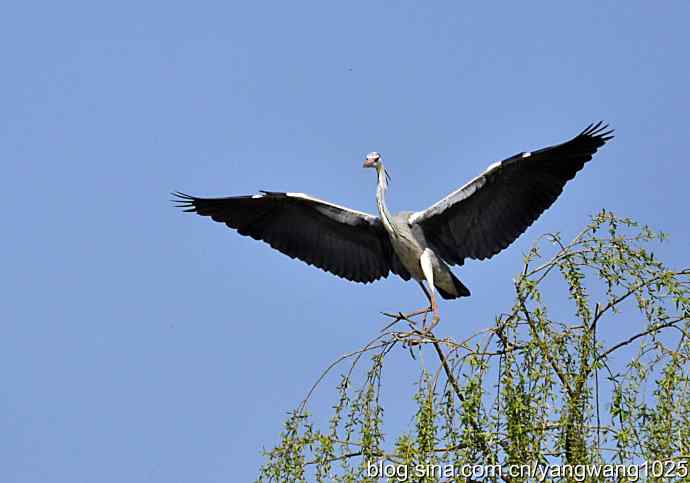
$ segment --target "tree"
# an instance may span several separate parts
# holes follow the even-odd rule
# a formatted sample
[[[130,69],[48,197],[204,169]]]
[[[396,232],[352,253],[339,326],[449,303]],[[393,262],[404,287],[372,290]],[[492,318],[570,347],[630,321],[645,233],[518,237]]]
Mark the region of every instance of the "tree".
[[[465,481],[533,481],[541,477],[554,481],[607,481],[638,477],[654,481],[688,481],[687,459],[690,455],[690,269],[669,270],[646,246],[664,240],[665,235],[603,210],[568,244],[557,233],[542,236],[524,258],[524,267],[515,280],[515,302],[510,310],[497,316],[487,328],[460,341],[422,330],[424,314],[388,314],[392,323],[363,348],[338,358],[321,376],[303,402],[288,417],[279,444],[267,453],[258,481]],[[434,357],[437,367],[432,370],[420,364],[416,393],[405,396],[416,400],[415,424],[408,432],[391,437],[383,437],[384,408],[380,400],[386,357],[399,346],[418,359]],[[310,399],[327,373],[348,363],[336,391],[335,403],[328,427],[317,427],[308,410]],[[596,333],[603,324],[619,323],[619,340],[600,340]]]

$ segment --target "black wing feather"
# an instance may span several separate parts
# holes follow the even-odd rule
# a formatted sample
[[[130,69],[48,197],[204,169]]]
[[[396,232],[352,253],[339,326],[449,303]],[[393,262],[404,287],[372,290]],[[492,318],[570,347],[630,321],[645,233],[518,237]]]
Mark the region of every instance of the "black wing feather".
[[[191,212],[210,217],[215,221],[225,224],[242,235],[266,242],[272,247],[293,258],[297,258],[309,264],[351,281],[368,283],[387,276],[390,270],[407,280],[411,277],[394,252],[380,219],[370,216],[366,216],[308,197],[291,196],[287,193],[265,192],[259,196],[239,196],[220,198],[200,198],[178,192],[173,194],[178,207],[184,208],[184,212]]]
[[[465,258],[482,259],[490,258],[508,246],[534,222],[558,197],[566,183],[574,177],[592,157],[597,150],[613,137],[613,130],[608,130],[608,125],[599,122],[590,125],[570,141],[528,153],[520,153],[507,159],[428,209],[413,216],[413,220],[421,226],[428,240],[436,246],[442,258],[451,264],[463,264]]]

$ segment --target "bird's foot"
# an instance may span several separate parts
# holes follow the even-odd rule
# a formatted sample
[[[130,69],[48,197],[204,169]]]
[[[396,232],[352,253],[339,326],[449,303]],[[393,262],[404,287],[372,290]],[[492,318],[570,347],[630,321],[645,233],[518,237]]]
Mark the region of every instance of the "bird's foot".
[[[433,329],[437,326],[440,321],[440,315],[436,312],[434,311],[431,323],[429,326],[424,326],[422,330],[424,334],[429,335]]]
[[[440,319],[437,312],[435,311],[433,306],[430,306],[424,310],[424,315],[423,319],[422,328],[423,330],[427,330],[427,318],[429,314],[433,314],[431,325],[428,327],[433,329]]]
[[[426,309],[422,315],[422,328],[426,327],[427,323],[427,319],[429,314],[431,311],[430,309]]]

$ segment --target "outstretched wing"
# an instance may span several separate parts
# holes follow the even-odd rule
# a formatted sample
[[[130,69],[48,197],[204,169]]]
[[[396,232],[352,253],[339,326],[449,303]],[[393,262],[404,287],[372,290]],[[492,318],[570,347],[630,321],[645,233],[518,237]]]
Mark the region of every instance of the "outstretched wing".
[[[410,278],[395,254],[380,219],[374,216],[337,205],[301,193],[263,192],[257,195],[216,198],[200,198],[181,193],[174,193],[178,206],[203,216],[209,216],[215,221],[223,223],[244,235],[266,242],[272,247],[293,258],[297,258],[311,265],[352,281],[366,283],[385,277],[392,271],[406,280]]]
[[[492,165],[482,174],[424,211],[414,213],[409,221],[421,226],[429,242],[434,244],[442,258],[451,264],[463,264],[465,258],[482,259],[490,258],[508,246],[534,222],[558,197],[567,181],[571,180],[597,150],[613,137],[607,125],[601,122],[589,126],[577,136],[569,141],[532,152],[523,152]]]

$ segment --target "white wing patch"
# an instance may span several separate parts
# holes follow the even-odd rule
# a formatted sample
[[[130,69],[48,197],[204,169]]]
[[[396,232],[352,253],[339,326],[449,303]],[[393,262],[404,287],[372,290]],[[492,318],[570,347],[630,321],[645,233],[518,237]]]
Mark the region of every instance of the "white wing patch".
[[[500,167],[501,163],[502,162],[498,161],[493,163],[482,173],[485,174],[499,167]]]
[[[425,210],[416,212],[411,215],[409,221],[411,223],[415,223],[441,212],[455,203],[468,198],[478,190],[484,186],[486,182],[486,175],[501,168],[501,160],[493,163],[480,175],[476,177],[458,189],[454,191]]]
[[[355,210],[333,203],[308,195],[304,193],[288,192],[286,196],[305,200],[320,204],[329,206],[343,211],[348,212],[371,221],[375,220],[377,218],[370,214],[356,210]]]

